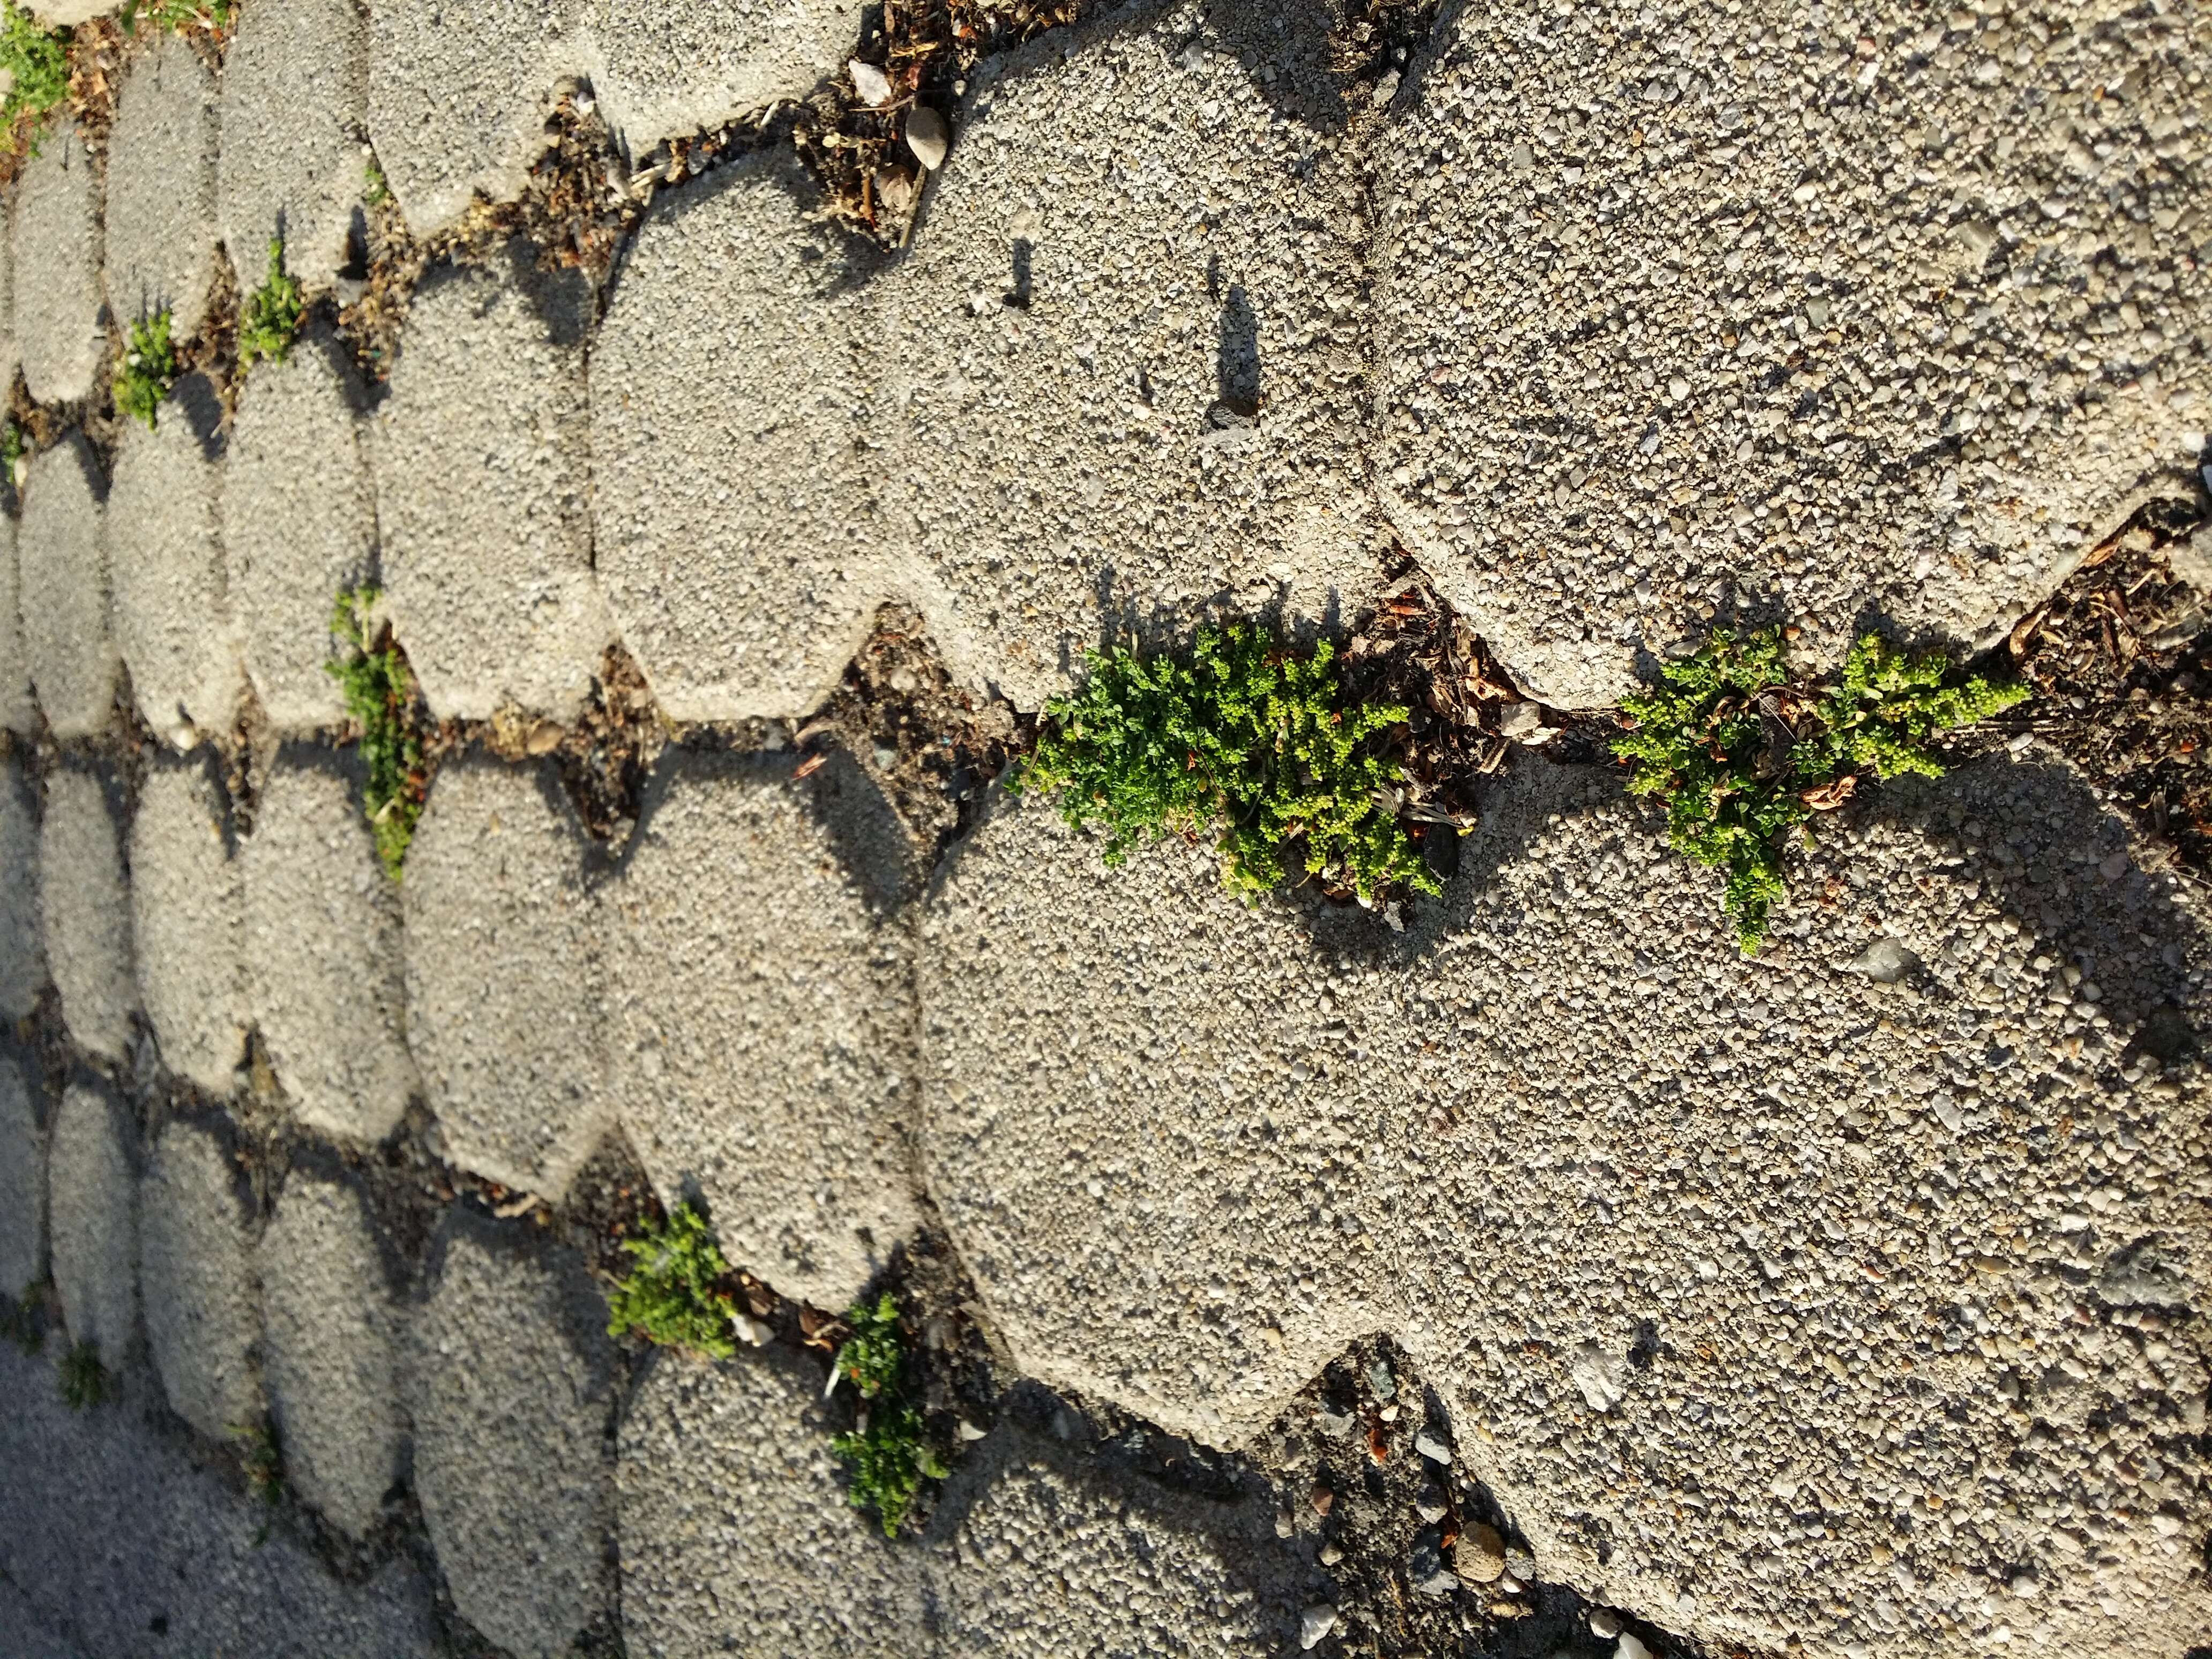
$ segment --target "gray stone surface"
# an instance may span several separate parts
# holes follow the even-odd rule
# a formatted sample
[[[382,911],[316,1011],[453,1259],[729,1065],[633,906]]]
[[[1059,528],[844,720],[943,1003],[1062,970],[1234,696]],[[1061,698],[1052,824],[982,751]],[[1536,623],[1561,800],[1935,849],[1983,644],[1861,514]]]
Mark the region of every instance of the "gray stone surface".
[[[206,1129],[176,1121],[164,1130],[151,1149],[139,1194],[140,1284],[149,1346],[170,1406],[199,1433],[217,1443],[228,1443],[233,1429],[255,1424],[260,1413],[260,1389],[254,1359],[258,1328],[242,1178],[223,1144]]]
[[[375,466],[384,575],[395,627],[433,710],[441,715],[486,719],[504,702],[564,720],[580,708],[612,629],[591,568],[589,438],[581,338],[591,302],[580,282],[556,278],[538,287],[519,246],[505,270],[477,266],[435,275],[415,294],[404,349],[375,421]]]
[[[46,1210],[46,1137],[37,1121],[24,1069],[12,1056],[0,1060],[0,1297],[15,1297],[45,1275]]]
[[[135,1279],[137,1255],[134,1180],[120,1109],[103,1088],[75,1082],[66,1089],[53,1122],[48,1158],[49,1222],[52,1275],[70,1344],[94,1344],[103,1364],[113,1372],[133,1346],[137,1312]]]
[[[614,1383],[614,1354],[605,1336],[605,1308],[574,1258],[556,1252],[542,1260],[520,1253],[520,1241],[461,1220],[446,1239],[436,1287],[414,1327],[410,1384],[416,1432],[415,1479],[427,1525],[459,1611],[483,1634],[524,1659],[554,1659],[602,1609],[608,1591],[605,1547],[614,1515],[605,1444]]]
[[[32,398],[40,403],[67,404],[87,398],[95,389],[106,350],[100,276],[102,255],[100,185],[97,168],[71,121],[55,118],[42,135],[39,155],[26,166],[15,193],[14,220],[15,324],[25,384]]]
[[[11,756],[0,760],[0,1018],[14,1021],[29,1013],[47,977],[42,943],[40,891],[40,837],[33,787],[23,775],[20,763]]]
[[[631,1143],[666,1204],[703,1196],[726,1257],[793,1296],[836,1307],[855,1295],[916,1224],[911,1166],[913,996],[907,934],[872,908],[869,891],[849,871],[896,859],[896,827],[851,763],[835,763],[805,782],[793,783],[790,765],[699,757],[663,769],[624,879],[610,895],[609,969],[613,1006],[614,1089]]]
[[[282,1524],[263,1534],[267,1511],[125,1407],[73,1414],[58,1399],[50,1363],[0,1344],[0,1387],[9,1404],[0,1414],[0,1454],[9,1476],[0,1486],[0,1570],[32,1604],[40,1620],[90,1659],[205,1659],[216,1655],[252,1655],[257,1659],[428,1659],[446,1650],[435,1637],[429,1587],[404,1553],[349,1583],[336,1578],[295,1534]]]
[[[118,659],[110,631],[108,572],[101,499],[105,486],[98,462],[81,434],[72,429],[60,442],[31,459],[23,490],[22,514],[17,534],[18,590],[30,674],[40,705],[55,736],[64,739],[91,736],[106,726],[113,714]]]
[[[325,1133],[362,1139],[380,1139],[398,1123],[417,1078],[404,1036],[404,994],[399,896],[383,871],[361,807],[359,775],[345,761],[295,748],[279,755],[258,802],[254,829],[241,848],[249,1006],[279,1080],[303,1122]]]
[[[130,671],[133,695],[141,714],[155,732],[182,747],[226,731],[233,720],[240,684],[240,654],[226,605],[224,559],[219,537],[218,510],[221,404],[210,380],[197,374],[184,378],[161,406],[154,431],[128,419],[120,423],[106,520],[112,586],[112,626],[116,647]]]
[[[380,166],[413,234],[424,237],[462,216],[478,195],[496,203],[520,196],[533,162],[546,147],[546,120],[562,84],[586,67],[590,50],[578,27],[584,0],[472,0],[459,5],[442,0],[382,0],[372,9],[368,125]]]
[[[885,558],[883,459],[863,447],[890,415],[856,352],[866,302],[846,264],[849,243],[810,213],[813,187],[795,160],[771,149],[659,198],[633,242],[593,348],[592,414],[598,568],[624,639],[671,717],[697,720],[807,713],[833,690],[894,580]]]
[[[36,731],[38,714],[31,678],[31,666],[18,598],[17,526],[15,518],[0,514],[0,726],[26,736]]]
[[[379,1520],[385,1495],[398,1478],[403,1446],[396,1358],[397,1315],[364,1204],[354,1188],[295,1173],[287,1183],[256,1254],[263,1296],[264,1363],[271,1412],[284,1454],[287,1484],[340,1531],[358,1539]]]
[[[216,1097],[230,1094],[245,1054],[247,1024],[242,887],[224,793],[208,757],[155,763],[144,775],[131,836],[132,937],[138,994],[167,1067]]]
[[[558,1200],[601,1137],[614,1106],[608,1085],[598,897],[585,881],[584,839],[551,764],[517,767],[479,757],[441,767],[410,850],[403,889],[409,1040],[453,1162],[507,1185]]]
[[[264,0],[241,10],[238,25],[225,50],[221,111],[217,210],[223,240],[243,289],[251,290],[264,282],[270,240],[283,235],[287,270],[311,290],[326,287],[346,260],[346,242],[359,215],[366,166],[360,137],[367,114],[368,27],[354,0]]]
[[[936,1650],[925,1624],[921,1562],[915,1550],[894,1547],[847,1503],[844,1467],[830,1453],[822,1363],[810,1356],[775,1349],[714,1366],[670,1352],[658,1354],[621,1426],[618,1465],[624,1634],[633,1654],[670,1659],[722,1653],[847,1655],[854,1659],[900,1659]]]
[[[40,840],[40,902],[44,946],[70,1039],[93,1054],[119,1060],[128,1049],[137,1000],[133,970],[131,897],[124,866],[119,796],[99,773],[64,765],[48,775]]]
[[[801,97],[838,71],[860,40],[862,8],[850,0],[740,0],[707,9],[683,0],[586,0],[587,28],[595,48],[593,84],[611,124],[632,154],[641,156],[665,139],[724,125],[737,117],[760,111],[779,98]]]
[[[55,1633],[43,1620],[30,1601],[10,1583],[0,1578],[0,1627],[6,1627],[16,1646],[18,1659],[83,1659],[82,1650]]]
[[[122,0],[36,0],[26,9],[48,27],[76,25],[117,10]]]
[[[13,203],[0,204],[0,383],[11,386],[20,364],[20,343],[15,323],[15,258],[13,228]]]
[[[250,678],[269,720],[282,732],[296,732],[337,724],[344,716],[343,698],[324,666],[335,654],[328,624],[337,594],[367,581],[374,567],[375,508],[368,459],[358,433],[360,383],[326,332],[310,328],[281,363],[258,363],[241,391],[228,441],[222,496],[222,535],[231,611]]]
[[[166,32],[129,64],[117,102],[109,145],[105,222],[107,296],[119,331],[167,308],[173,314],[173,338],[180,343],[197,335],[207,309],[216,248],[216,192],[217,135],[215,74],[184,35]]]
[[[1728,588],[1749,616],[1802,620],[1808,646],[1833,659],[1869,610],[1917,634],[1982,637],[2024,611],[2087,544],[2127,514],[2138,484],[2204,441],[2212,371],[2194,345],[2208,314],[2188,178],[2202,150],[2201,96],[2184,67],[2212,49],[2212,19],[2190,9],[2129,25],[2113,0],[2054,13],[2048,26],[1881,3],[1820,28],[1781,0],[1738,9],[1611,7],[1557,32],[1494,8],[1458,12],[1405,120],[1378,149],[1379,431],[1371,452],[1392,521],[1439,584],[1533,691],[1567,705],[1606,703],[1632,686],[1639,650],[1662,655]]]

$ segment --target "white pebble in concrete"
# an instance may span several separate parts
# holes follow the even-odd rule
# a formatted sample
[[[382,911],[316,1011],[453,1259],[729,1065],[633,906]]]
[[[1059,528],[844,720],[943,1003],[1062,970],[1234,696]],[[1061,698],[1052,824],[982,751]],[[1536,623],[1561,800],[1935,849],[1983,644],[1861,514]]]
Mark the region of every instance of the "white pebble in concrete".
[[[257,1252],[265,1328],[264,1371],[289,1481],[300,1496],[347,1535],[360,1539],[374,1525],[398,1474],[402,1448],[395,1345],[397,1316],[365,1207],[355,1189],[295,1173],[288,1182]]]
[[[409,854],[404,889],[410,1042],[453,1162],[502,1183],[557,1200],[599,1139],[610,1114],[597,902],[584,881],[582,836],[550,765],[518,768],[477,757],[441,768]]]
[[[197,757],[178,762],[158,762],[146,773],[131,830],[131,855],[133,936],[138,991],[167,1066],[218,1097],[230,1093],[244,1054],[246,1027],[242,887],[228,829],[227,804],[210,759]]]
[[[404,349],[376,422],[375,466],[384,576],[394,626],[434,713],[488,719],[503,702],[565,720],[581,708],[612,629],[591,568],[588,438],[581,339],[590,301],[580,282],[553,278],[535,295],[524,290],[529,261],[519,246],[504,269],[472,267],[436,275],[415,295]]]
[[[215,74],[184,35],[164,32],[148,51],[132,59],[117,102],[106,172],[106,241],[107,296],[119,331],[167,309],[172,313],[173,337],[179,343],[197,336],[206,313],[216,249],[216,193],[217,140]]]
[[[55,735],[64,739],[88,737],[104,729],[112,718],[119,660],[110,633],[108,577],[99,464],[82,434],[75,430],[29,461],[17,539],[19,596],[29,670],[40,708]]]
[[[23,1065],[12,1056],[0,1060],[0,1297],[16,1297],[45,1274],[46,1221],[46,1138],[37,1121]]]
[[[288,271],[311,289],[326,287],[343,263],[366,178],[360,135],[366,117],[368,28],[354,0],[260,0],[244,8],[224,57],[217,204],[223,240],[242,288],[250,292],[265,281],[268,243],[281,234]]]
[[[41,831],[40,906],[45,948],[70,1038],[91,1053],[112,1060],[122,1060],[129,1046],[137,1000],[132,966],[131,909],[122,854],[119,792],[96,773],[65,765],[49,775]]]
[[[325,1133],[362,1139],[380,1139],[399,1121],[417,1076],[404,1038],[404,981],[399,896],[378,860],[350,759],[297,749],[281,753],[263,789],[252,831],[240,850],[245,896],[248,1003],[278,1079],[301,1121]]]
[[[47,978],[41,936],[40,892],[40,835],[33,792],[17,760],[12,756],[0,760],[0,1018],[15,1020],[28,1013]]]
[[[222,1144],[208,1130],[174,1122],[164,1130],[151,1152],[140,1191],[141,1288],[151,1352],[171,1406],[200,1434],[226,1442],[233,1427],[258,1419],[261,1395],[252,1358],[258,1328],[239,1173]]]
[[[92,1343],[112,1372],[131,1347],[136,1319],[135,1271],[137,1255],[134,1182],[119,1110],[103,1089],[74,1083],[66,1090],[54,1124],[49,1160],[50,1222],[53,1278],[70,1343]]]
[[[19,600],[18,531],[14,516],[0,514],[0,726],[25,736],[35,732],[38,715]]]
[[[778,98],[802,96],[838,70],[859,39],[862,7],[850,0],[739,0],[706,8],[684,0],[591,0],[588,25],[599,58],[593,81],[611,124],[632,154],[641,155],[666,138],[723,125],[736,117],[763,109]]]
[[[16,194],[14,229],[15,318],[24,381],[33,400],[46,404],[70,404],[91,396],[104,365],[106,342],[100,279],[101,246],[99,172],[72,122],[64,118],[54,120],[42,134],[38,155],[25,168]]]

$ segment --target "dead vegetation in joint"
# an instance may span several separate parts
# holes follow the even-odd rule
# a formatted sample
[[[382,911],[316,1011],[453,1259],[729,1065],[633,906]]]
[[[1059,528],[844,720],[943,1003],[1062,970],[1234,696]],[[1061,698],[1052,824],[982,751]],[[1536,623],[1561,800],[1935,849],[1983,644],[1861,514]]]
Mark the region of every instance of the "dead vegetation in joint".
[[[679,733],[661,714],[640,665],[618,641],[606,648],[584,710],[568,726],[507,708],[496,711],[485,732],[486,745],[511,763],[550,756],[556,762],[566,790],[586,831],[611,852],[619,853],[636,825],[644,785],[660,751]]]

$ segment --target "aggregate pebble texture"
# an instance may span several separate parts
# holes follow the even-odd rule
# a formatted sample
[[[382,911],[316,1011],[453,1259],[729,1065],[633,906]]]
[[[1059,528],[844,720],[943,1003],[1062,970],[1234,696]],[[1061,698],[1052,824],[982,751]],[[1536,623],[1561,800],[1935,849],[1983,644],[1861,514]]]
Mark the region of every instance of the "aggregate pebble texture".
[[[91,1053],[113,1060],[123,1058],[131,1041],[133,1016],[138,1006],[134,973],[131,900],[124,863],[120,791],[99,772],[65,765],[48,775],[40,832],[40,902],[45,954],[61,1000],[62,1015],[71,1039]]]
[[[140,1285],[149,1347],[169,1403],[199,1434],[219,1443],[259,1416],[260,1390],[253,1359],[258,1331],[241,1176],[223,1145],[208,1129],[173,1122],[153,1144],[139,1193]]]
[[[45,1135],[37,1120],[24,1069],[13,1055],[0,1056],[0,1297],[15,1298],[45,1275],[46,1212]]]
[[[31,667],[19,604],[18,532],[15,518],[0,514],[0,726],[27,736],[36,730],[37,711],[31,680]]]
[[[1816,21],[1780,0],[1736,8],[1610,3],[1565,15],[1477,7],[1454,13],[1401,122],[1377,148],[1378,426],[1370,453],[1392,524],[1530,692],[1571,707],[1611,702],[1716,606],[1804,625],[1807,648],[1839,660],[1852,628],[1876,616],[1916,635],[1989,638],[2033,605],[2162,469],[2193,469],[2212,411],[2199,198],[2207,132],[2197,73],[2212,42],[2212,15],[2194,6],[2136,16],[2118,0],[2004,13],[1857,4]]]
[[[101,289],[102,249],[100,182],[97,167],[73,122],[57,118],[41,137],[39,154],[27,165],[15,198],[13,238],[15,325],[24,383],[34,401],[68,404],[91,396],[106,353],[106,317]]]
[[[0,201],[0,385],[12,386],[20,364],[20,343],[15,323],[15,261],[12,229],[14,216],[12,200]]]
[[[29,460],[17,533],[18,592],[29,670],[39,706],[56,738],[87,738],[104,729],[112,717],[119,662],[110,630],[108,566],[102,519],[105,479],[92,450],[81,434],[74,431]]]
[[[863,8],[849,0],[736,0],[708,9],[682,0],[586,0],[595,91],[605,102],[608,121],[631,155],[641,157],[663,140],[718,128],[782,99],[802,97],[838,70],[860,40]]]
[[[613,1353],[605,1336],[606,1310],[574,1258],[556,1253],[541,1261],[520,1253],[519,1240],[460,1222],[446,1237],[435,1287],[413,1326],[410,1391],[416,1437],[414,1478],[425,1519],[459,1610],[482,1634],[524,1659],[555,1659],[600,1611],[608,1591],[605,1543],[614,1516],[605,1437],[612,1405]]]
[[[245,1054],[247,1024],[243,889],[222,787],[208,759],[197,757],[150,767],[143,781],[131,832],[131,912],[137,991],[166,1066],[218,1099],[232,1092]]]
[[[135,1181],[119,1107],[102,1087],[74,1082],[64,1091],[52,1127],[48,1161],[48,1209],[52,1278],[70,1344],[90,1344],[109,1371],[116,1370],[133,1346],[137,1303],[135,1279],[137,1255]]]
[[[699,757],[667,768],[654,787],[623,880],[608,896],[614,1090],[631,1143],[665,1204],[703,1198],[726,1257],[790,1295],[840,1307],[858,1293],[916,1224],[910,1148],[913,1007],[909,946],[851,871],[898,866],[901,833],[872,787],[847,759],[795,782],[789,762]]]
[[[165,32],[128,66],[109,137],[105,222],[107,297],[119,331],[167,310],[172,313],[173,337],[180,343],[198,336],[207,311],[217,242],[216,188],[218,141],[215,73],[183,34]]]
[[[21,764],[12,755],[0,760],[0,1017],[14,1021],[29,1014],[47,977],[42,945],[40,896],[40,837],[33,785],[24,775]]]

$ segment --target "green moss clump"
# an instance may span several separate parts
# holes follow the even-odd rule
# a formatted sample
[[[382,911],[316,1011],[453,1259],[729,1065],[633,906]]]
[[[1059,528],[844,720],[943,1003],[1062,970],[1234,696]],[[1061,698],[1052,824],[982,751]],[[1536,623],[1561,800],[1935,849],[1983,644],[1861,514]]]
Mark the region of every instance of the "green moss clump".
[[[11,128],[20,114],[40,117],[65,99],[68,90],[68,52],[70,33],[67,29],[46,30],[15,0],[0,0],[0,65],[13,79],[4,97],[0,97],[0,125]]]
[[[703,1215],[688,1203],[671,1212],[663,1226],[647,1225],[639,1237],[623,1240],[623,1248],[638,1264],[616,1288],[610,1302],[610,1335],[620,1336],[635,1330],[655,1344],[686,1349],[715,1359],[727,1359],[737,1352],[733,1335],[738,1311],[733,1296],[723,1286],[732,1271],[710,1235]]]
[[[853,1333],[833,1362],[836,1375],[852,1383],[861,1398],[855,1430],[833,1437],[832,1450],[852,1469],[848,1500],[854,1508],[874,1512],[886,1537],[896,1537],[925,1480],[943,1480],[950,1471],[928,1439],[925,1419],[905,1394],[906,1355],[896,1298],[886,1291],[872,1309],[866,1302],[854,1305],[845,1318]]]
[[[84,1411],[115,1398],[118,1390],[100,1357],[97,1346],[89,1341],[77,1343],[64,1353],[57,1371],[61,1400],[72,1411]]]
[[[242,377],[258,360],[282,362],[286,356],[304,312],[299,284],[283,271],[283,240],[277,236],[269,243],[267,277],[263,284],[247,295],[241,307],[237,335],[237,358],[239,372]]]
[[[386,629],[374,639],[368,629],[378,589],[367,586],[338,594],[331,623],[331,633],[347,644],[347,655],[325,666],[340,687],[349,716],[360,728],[360,751],[368,773],[364,805],[381,862],[394,882],[401,879],[404,859],[428,793],[428,765],[414,678],[404,655]]]
[[[149,430],[155,429],[158,405],[178,378],[179,362],[172,339],[173,315],[166,307],[151,318],[131,325],[128,348],[113,376],[113,399],[118,413],[142,422]]]

